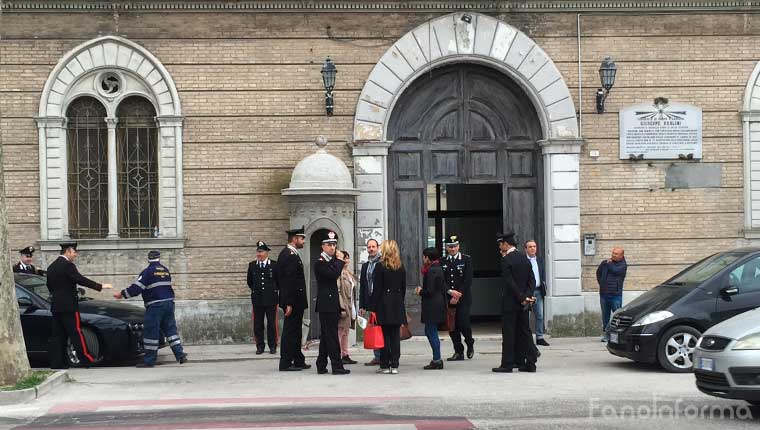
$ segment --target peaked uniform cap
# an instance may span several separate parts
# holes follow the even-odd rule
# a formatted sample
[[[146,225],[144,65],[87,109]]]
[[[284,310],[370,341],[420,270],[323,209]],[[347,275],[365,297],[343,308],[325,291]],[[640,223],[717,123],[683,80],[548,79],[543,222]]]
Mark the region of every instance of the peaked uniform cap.
[[[322,241],[323,245],[325,243],[331,243],[336,244],[338,243],[337,234],[333,231],[329,231],[327,234],[327,238]]]
[[[300,227],[302,228],[287,230],[286,233],[287,233],[289,237],[294,236],[300,236],[305,237],[305,226]]]

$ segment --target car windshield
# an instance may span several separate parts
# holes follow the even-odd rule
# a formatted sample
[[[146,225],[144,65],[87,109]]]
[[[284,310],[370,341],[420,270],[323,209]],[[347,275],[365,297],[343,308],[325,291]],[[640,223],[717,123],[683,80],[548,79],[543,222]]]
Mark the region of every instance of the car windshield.
[[[667,282],[666,285],[673,285],[677,286],[691,284],[699,284],[710,278],[724,268],[746,255],[743,253],[720,253],[712,256],[694,265],[679,275]]]
[[[46,284],[46,279],[44,276],[32,275],[16,275],[15,280],[17,284],[36,294],[48,302],[50,294]]]

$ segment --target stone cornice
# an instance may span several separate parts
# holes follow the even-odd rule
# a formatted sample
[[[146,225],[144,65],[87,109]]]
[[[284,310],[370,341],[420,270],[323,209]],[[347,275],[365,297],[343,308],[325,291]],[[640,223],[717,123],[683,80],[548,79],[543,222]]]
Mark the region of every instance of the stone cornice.
[[[127,0],[97,1],[12,1],[0,0],[0,11],[21,11],[44,12],[67,11],[116,11],[121,12],[138,11],[142,12],[187,11],[211,12],[234,11],[279,12],[373,12],[400,11],[415,12],[438,11],[442,12],[467,10],[501,12],[613,12],[636,11],[706,11],[747,12],[760,10],[760,0],[728,1],[699,1],[695,0],[679,1],[574,1],[569,0],[545,1],[534,0],[512,1],[507,0],[497,1],[333,1],[326,0],[298,1],[171,1],[164,0],[154,1],[131,1]]]

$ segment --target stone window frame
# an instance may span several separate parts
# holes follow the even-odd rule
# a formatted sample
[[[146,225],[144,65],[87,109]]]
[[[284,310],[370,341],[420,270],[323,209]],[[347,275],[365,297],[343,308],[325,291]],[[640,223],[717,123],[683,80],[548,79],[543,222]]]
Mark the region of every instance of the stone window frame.
[[[40,245],[43,250],[56,250],[60,241],[69,239],[68,227],[67,154],[66,110],[73,100],[82,96],[92,97],[104,104],[108,115],[104,120],[108,126],[109,196],[109,233],[105,239],[79,239],[80,249],[145,249],[152,248],[175,249],[184,247],[182,143],[184,117],[174,81],[162,63],[146,49],[138,44],[118,36],[102,36],[83,43],[65,54],[51,72],[43,89],[36,121],[38,128],[40,173]],[[142,96],[151,102],[155,108],[159,140],[158,186],[159,236],[155,238],[118,238],[118,212],[116,134],[118,121],[116,110],[121,100],[131,96]],[[122,86],[117,93],[109,94],[99,89],[100,78],[110,72],[120,77]]]
[[[746,239],[760,239],[760,62],[758,62],[750,76],[745,91],[741,113],[742,123],[743,147],[743,162],[744,170],[743,174],[744,226],[744,235]]]

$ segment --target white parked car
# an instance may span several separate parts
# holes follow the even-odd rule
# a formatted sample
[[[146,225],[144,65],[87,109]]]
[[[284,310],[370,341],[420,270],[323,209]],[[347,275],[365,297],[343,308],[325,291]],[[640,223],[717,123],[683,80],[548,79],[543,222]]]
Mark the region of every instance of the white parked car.
[[[724,398],[745,400],[754,405],[760,405],[760,307],[731,318],[708,329],[701,338],[693,355],[696,384],[699,390],[707,394]]]

